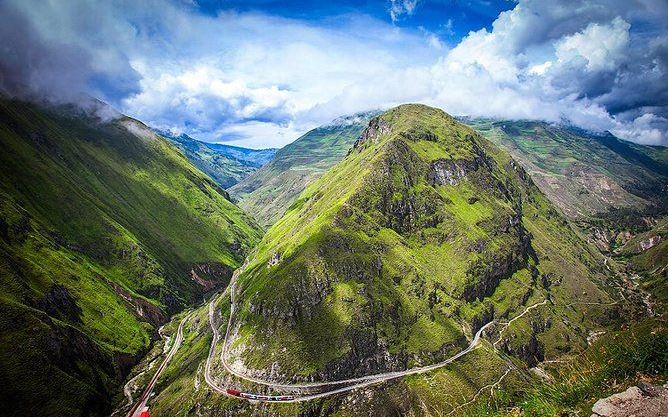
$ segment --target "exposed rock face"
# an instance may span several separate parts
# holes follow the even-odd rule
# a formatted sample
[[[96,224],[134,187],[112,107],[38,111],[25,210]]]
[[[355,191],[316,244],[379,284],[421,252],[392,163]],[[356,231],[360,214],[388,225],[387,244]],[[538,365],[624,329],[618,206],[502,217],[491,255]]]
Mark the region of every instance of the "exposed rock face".
[[[597,401],[592,408],[592,417],[665,417],[668,413],[668,383],[662,387],[642,383],[637,386],[632,386],[625,391]]]
[[[518,238],[515,242],[516,246],[510,251],[503,254],[491,254],[486,256],[487,259],[475,261],[469,267],[467,271],[468,282],[461,296],[468,301],[472,301],[476,299],[480,300],[492,294],[502,279],[511,275],[516,271],[524,267],[528,258],[530,251],[530,241],[528,237],[521,228],[516,228],[515,232]]]
[[[661,242],[661,236],[657,235],[656,236],[652,236],[647,239],[640,241],[639,244],[641,250],[644,251],[649,249]]]
[[[544,348],[541,342],[538,340],[537,335],[549,328],[551,324],[550,322],[539,322],[533,321],[531,324],[531,333],[528,341],[518,346],[513,346],[511,338],[503,338],[499,347],[509,354],[513,355],[520,358],[526,362],[529,367],[534,367],[545,359]]]
[[[52,287],[37,304],[37,307],[53,317],[57,317],[63,320],[72,322],[73,323],[82,323],[81,317],[82,311],[80,307],[76,304],[76,300],[72,297],[67,288],[61,285],[57,284],[52,286]]]
[[[280,262],[281,258],[281,254],[277,252],[273,254],[268,263],[268,266],[274,266],[278,264]]]
[[[217,287],[231,278],[233,271],[229,266],[220,263],[210,262],[204,263],[197,263],[192,266],[190,273],[193,280],[203,287],[204,291],[207,292]]]
[[[476,160],[456,160],[458,161],[440,159],[432,163],[427,177],[429,182],[435,185],[457,185],[460,181],[467,173],[475,170],[478,168],[478,164]]]
[[[166,314],[158,307],[143,299],[134,297],[127,291],[120,286],[112,282],[111,284],[117,294],[121,296],[133,309],[136,315],[142,319],[154,325],[159,325],[164,324],[167,320]]]
[[[353,146],[353,148],[358,148],[370,141],[372,143],[377,143],[379,138],[383,135],[388,134],[391,130],[390,125],[385,121],[378,118],[373,118],[370,123],[368,127],[364,130],[361,136],[356,141]]]

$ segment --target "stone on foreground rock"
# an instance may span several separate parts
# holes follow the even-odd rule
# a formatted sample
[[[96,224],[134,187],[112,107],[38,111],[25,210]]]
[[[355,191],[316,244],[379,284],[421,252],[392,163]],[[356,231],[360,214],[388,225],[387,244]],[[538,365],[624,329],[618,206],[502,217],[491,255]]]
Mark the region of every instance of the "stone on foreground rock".
[[[625,391],[597,401],[592,408],[593,413],[591,417],[664,417],[668,416],[668,383],[662,387],[642,383],[637,386],[630,387]]]

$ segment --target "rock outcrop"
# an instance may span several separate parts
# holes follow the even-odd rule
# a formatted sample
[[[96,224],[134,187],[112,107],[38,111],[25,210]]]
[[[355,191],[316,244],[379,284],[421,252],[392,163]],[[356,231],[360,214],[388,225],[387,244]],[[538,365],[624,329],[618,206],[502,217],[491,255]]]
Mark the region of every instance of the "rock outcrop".
[[[654,386],[646,383],[642,383],[637,386],[633,386],[624,391],[599,400],[592,407],[592,417],[664,417],[668,415],[668,384],[661,386]]]

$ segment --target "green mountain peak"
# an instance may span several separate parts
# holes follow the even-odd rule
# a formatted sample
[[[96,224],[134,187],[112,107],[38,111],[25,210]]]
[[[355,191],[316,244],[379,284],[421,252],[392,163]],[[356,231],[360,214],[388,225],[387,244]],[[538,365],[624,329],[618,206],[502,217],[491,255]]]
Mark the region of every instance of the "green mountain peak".
[[[433,363],[462,349],[474,332],[491,319],[514,316],[529,305],[547,300],[547,304],[529,317],[535,330],[514,335],[502,343],[504,350],[531,364],[587,344],[584,335],[606,321],[613,296],[607,292],[607,272],[597,265],[600,259],[575,233],[510,156],[441,110],[414,104],[396,107],[372,119],[346,158],[308,187],[268,232],[238,280],[238,298],[230,362],[240,364],[249,373],[264,374],[264,369],[272,369],[272,378],[326,380],[403,369]],[[566,307],[575,303],[582,305],[577,310]]]

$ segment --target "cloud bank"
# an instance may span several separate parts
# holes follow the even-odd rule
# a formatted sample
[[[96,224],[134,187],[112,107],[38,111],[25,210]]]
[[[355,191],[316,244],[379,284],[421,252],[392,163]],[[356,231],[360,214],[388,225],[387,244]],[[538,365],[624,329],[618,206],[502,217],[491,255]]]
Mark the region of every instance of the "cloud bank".
[[[257,147],[282,146],[309,129],[341,115],[408,102],[420,102],[440,107],[452,114],[513,119],[535,119],[571,123],[590,130],[608,130],[625,139],[640,143],[668,145],[668,3],[662,0],[558,0],[553,1],[519,0],[513,9],[500,14],[489,27],[474,31],[451,45],[423,28],[398,27],[393,23],[420,12],[422,2],[397,0],[385,4],[389,14],[387,21],[354,12],[317,20],[289,19],[257,13],[225,11],[213,16],[200,13],[195,5],[164,0],[96,2],[92,1],[52,2],[5,0],[0,6],[0,86],[7,94],[72,101],[80,91],[97,97],[158,128],[186,132],[198,138]],[[444,6],[443,25],[450,19]]]

